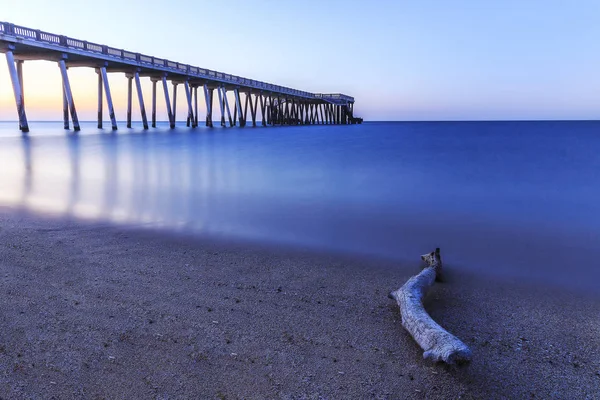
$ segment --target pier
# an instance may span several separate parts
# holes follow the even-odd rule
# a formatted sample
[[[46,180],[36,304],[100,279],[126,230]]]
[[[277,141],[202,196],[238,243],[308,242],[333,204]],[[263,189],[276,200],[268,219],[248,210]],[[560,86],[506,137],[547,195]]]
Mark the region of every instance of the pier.
[[[312,93],[250,79],[90,42],[7,23],[0,21],[0,52],[5,53],[13,89],[20,130],[28,133],[29,127],[26,112],[22,63],[31,60],[43,60],[57,62],[62,80],[63,114],[64,129],[81,130],[68,76],[68,68],[81,67],[94,68],[98,76],[98,128],[103,128],[103,113],[105,100],[112,130],[118,129],[108,77],[110,73],[123,73],[127,76],[128,87],[126,124],[129,129],[132,123],[133,91],[134,86],[144,129],[156,126],[157,92],[162,90],[170,126],[174,129],[176,121],[176,103],[178,86],[183,88],[187,105],[186,125],[193,128],[199,125],[198,104],[198,90],[206,105],[205,125],[213,128],[213,113],[215,96],[221,126],[255,126],[259,123],[264,126],[311,125],[320,124],[324,125],[361,123],[362,119],[354,116],[354,98],[349,95]],[[152,87],[151,113],[148,118],[141,83],[141,79],[150,79]],[[234,100],[232,105],[226,95],[232,91]],[[169,93],[168,82],[173,85]]]

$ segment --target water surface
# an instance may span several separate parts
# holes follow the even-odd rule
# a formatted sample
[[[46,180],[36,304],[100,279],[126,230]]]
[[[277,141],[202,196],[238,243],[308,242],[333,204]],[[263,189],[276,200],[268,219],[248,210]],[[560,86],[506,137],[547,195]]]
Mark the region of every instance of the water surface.
[[[63,130],[60,123],[32,122],[29,136],[23,137],[13,123],[0,123],[0,203],[39,212],[70,215],[82,218],[165,227],[192,233],[214,234],[277,243],[288,243],[324,249],[411,260],[438,245],[454,267],[589,289],[599,289],[600,187],[600,122],[480,122],[368,123],[358,126],[321,126],[191,129],[182,125],[171,131],[165,124],[145,132],[140,126],[115,132],[96,129],[94,123],[84,123],[80,135]]]

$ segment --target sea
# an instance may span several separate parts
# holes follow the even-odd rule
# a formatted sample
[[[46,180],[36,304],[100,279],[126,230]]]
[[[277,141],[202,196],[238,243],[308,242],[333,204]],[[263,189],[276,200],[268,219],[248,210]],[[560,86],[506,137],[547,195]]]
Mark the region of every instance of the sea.
[[[380,122],[366,122],[361,125],[222,128],[189,128],[181,121],[174,130],[164,123],[145,131],[138,123],[128,130],[122,122],[118,131],[97,128],[95,122],[84,122],[79,133],[64,129],[61,122],[32,122],[27,136],[20,133],[16,122],[0,122],[0,205],[30,212],[209,236],[369,256],[414,263],[418,269],[420,255],[440,246],[446,265],[470,273],[525,282],[536,282],[590,292],[600,290],[600,121]]]

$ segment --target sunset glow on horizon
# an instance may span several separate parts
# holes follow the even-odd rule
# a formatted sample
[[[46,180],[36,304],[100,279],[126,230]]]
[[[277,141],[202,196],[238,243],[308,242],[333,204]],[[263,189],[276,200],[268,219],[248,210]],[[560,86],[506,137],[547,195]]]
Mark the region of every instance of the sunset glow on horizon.
[[[13,3],[2,11],[4,21],[46,31],[312,92],[348,94],[356,98],[356,114],[370,120],[600,119],[600,53],[594,51],[600,30],[595,18],[600,14],[600,3],[589,0],[570,5],[559,2],[532,1],[527,3],[509,1],[496,5],[464,0],[450,4],[432,1],[418,3],[386,1],[369,6],[357,1],[308,2],[301,8],[286,3],[229,1],[227,18],[218,18],[225,10],[223,5],[203,0],[190,5],[152,1],[119,2],[110,0],[94,11],[93,21],[86,5],[67,0],[55,1],[50,8],[44,0],[32,0],[24,3]],[[26,111],[30,120],[59,120],[63,117],[60,73],[55,63],[44,61],[25,61],[24,68]],[[97,113],[97,76],[92,68],[69,68],[69,76],[80,120],[95,120]],[[0,61],[0,120],[16,120],[17,116],[6,61]],[[110,73],[109,78],[118,120],[126,118],[127,80],[123,73]],[[182,87],[178,94],[177,118],[183,121],[188,111]],[[160,90],[157,97],[157,119],[167,120],[163,96]],[[142,78],[146,109],[150,111],[151,87],[149,78]],[[140,120],[137,96],[134,91],[133,120]],[[181,12],[200,16],[195,24],[188,23]],[[204,97],[199,96],[200,120],[205,112]],[[63,12],[70,9],[67,25]]]

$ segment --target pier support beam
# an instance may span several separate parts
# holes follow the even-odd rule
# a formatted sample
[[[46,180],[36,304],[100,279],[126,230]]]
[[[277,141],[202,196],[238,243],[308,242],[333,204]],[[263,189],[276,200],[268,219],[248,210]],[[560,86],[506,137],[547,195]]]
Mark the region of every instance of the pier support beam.
[[[310,103],[306,103],[305,106],[305,125],[309,125],[311,121],[310,108]]]
[[[169,96],[168,86],[167,83],[166,76],[163,76],[162,79],[164,94],[167,110],[170,126],[171,129],[175,128],[174,114],[171,108],[171,102]]]
[[[260,105],[261,109],[261,125],[264,126],[266,125],[265,114],[265,106],[262,93],[260,93],[259,96]]]
[[[237,117],[238,113],[237,108],[237,102],[234,101],[233,119],[233,125],[236,126],[237,124]]]
[[[250,99],[250,105],[252,121],[252,126],[255,127],[256,127],[256,115],[258,103],[258,96],[256,93],[253,102],[252,100],[250,92],[248,95]]]
[[[290,111],[289,106],[290,104],[289,99],[286,98],[285,101],[285,115],[284,120],[286,125],[290,125]]]
[[[192,96],[190,87],[188,82],[187,80],[184,82],[184,86],[186,97],[188,107],[187,126],[189,127],[194,118],[194,113],[192,103]]]
[[[294,111],[295,125],[300,125],[300,101],[302,100],[296,100],[294,103]]]
[[[226,126],[225,122],[224,105],[224,101],[222,92],[221,87],[218,87],[217,90],[219,101],[220,108],[221,114],[221,121],[220,123],[222,127]]]
[[[151,118],[152,120],[151,125],[154,129],[156,126],[156,99],[157,83],[157,79],[155,78],[151,78],[152,86],[152,102]]]
[[[69,114],[68,103],[66,93],[63,85],[62,88],[63,108],[63,126],[65,130],[71,129],[70,128]]]
[[[132,80],[133,78],[131,74],[127,74],[126,76],[128,80],[128,84],[127,103],[127,125],[126,123],[127,128],[131,128],[132,115]]]
[[[330,105],[330,109],[332,124],[337,124],[336,115],[335,110],[336,112],[336,106],[334,105]]]
[[[112,130],[117,130],[116,116],[115,115],[109,83],[107,75],[106,67],[101,67],[100,70],[101,75],[104,86],[105,95],[106,97],[109,114],[111,120],[111,124]]]
[[[273,98],[270,94],[268,98],[269,102],[269,103],[267,107],[267,124],[272,126],[276,125],[274,123],[274,117],[275,107],[273,103]]]
[[[60,68],[66,97],[68,103],[74,131],[79,131],[80,127],[73,98],[69,81],[68,76],[66,64],[63,58],[58,63]]]
[[[277,120],[280,125],[283,125],[283,103],[281,97],[278,96],[278,107]]]
[[[268,126],[270,121],[270,117],[269,114],[270,110],[269,99],[270,96],[265,95],[263,101],[264,110],[263,114],[265,126]]]
[[[97,128],[102,130],[103,126],[103,85],[102,78],[101,74],[99,70],[95,70],[98,76],[98,96],[97,103],[98,101],[97,122]]]
[[[246,92],[245,95],[245,102],[243,116],[244,120],[244,124],[245,124],[247,120],[247,116],[248,106],[251,94],[249,93],[251,92]]]
[[[224,102],[225,104],[225,108],[227,112],[228,119],[229,119],[230,126],[231,128],[234,124],[233,123],[232,116],[231,114],[225,87],[221,87],[223,95]]]
[[[134,76],[136,83],[136,87],[138,96],[138,100],[144,129],[148,129],[148,124],[146,112],[144,102],[139,74],[140,73],[136,71],[134,75]]]
[[[307,103],[305,105],[305,124],[308,125],[309,125],[311,120],[310,111],[310,105],[311,104]]]
[[[209,98],[210,110],[209,117],[210,127],[213,127],[213,120],[214,100],[214,88],[210,88],[209,91]]]
[[[193,117],[192,127],[195,128],[198,126],[198,86],[195,86],[191,89],[193,90],[194,104],[194,119]]]
[[[6,52],[6,57],[9,71],[11,78],[13,89],[19,121],[19,128],[23,133],[29,132],[28,123],[25,110],[24,101],[24,97],[22,89],[22,83],[19,78],[19,75],[15,66],[14,56],[11,50]]]
[[[296,99],[292,99],[291,101],[290,108],[290,124],[293,125],[298,125],[297,110],[297,101]]]
[[[242,108],[240,98],[239,91],[238,87],[234,89],[236,107],[238,110],[240,123],[240,127],[244,127],[245,126],[245,122]]]
[[[311,121],[310,118],[310,105],[311,104],[307,103],[305,105],[305,124],[308,125],[309,125]]]
[[[323,104],[319,104],[319,107],[321,119],[321,124],[325,124],[325,122],[323,112]]]
[[[206,107],[206,122],[205,122],[207,127],[213,127],[212,117],[212,113],[213,97],[214,89],[209,89],[207,84],[204,84],[203,88],[204,90],[205,99]]]
[[[297,125],[296,110],[296,103],[294,98],[293,97],[290,101],[290,124],[293,125]]]
[[[173,96],[172,103],[173,101],[172,110],[172,128],[175,128],[176,124],[176,120],[177,102],[177,89],[178,83],[172,82],[173,88]]]
[[[25,97],[24,86],[23,71],[23,67],[24,61],[22,60],[16,60],[16,66],[18,79],[21,87],[21,96],[22,96],[21,100],[23,109],[25,109]],[[23,128],[22,127],[20,123],[19,124],[19,129]]]

